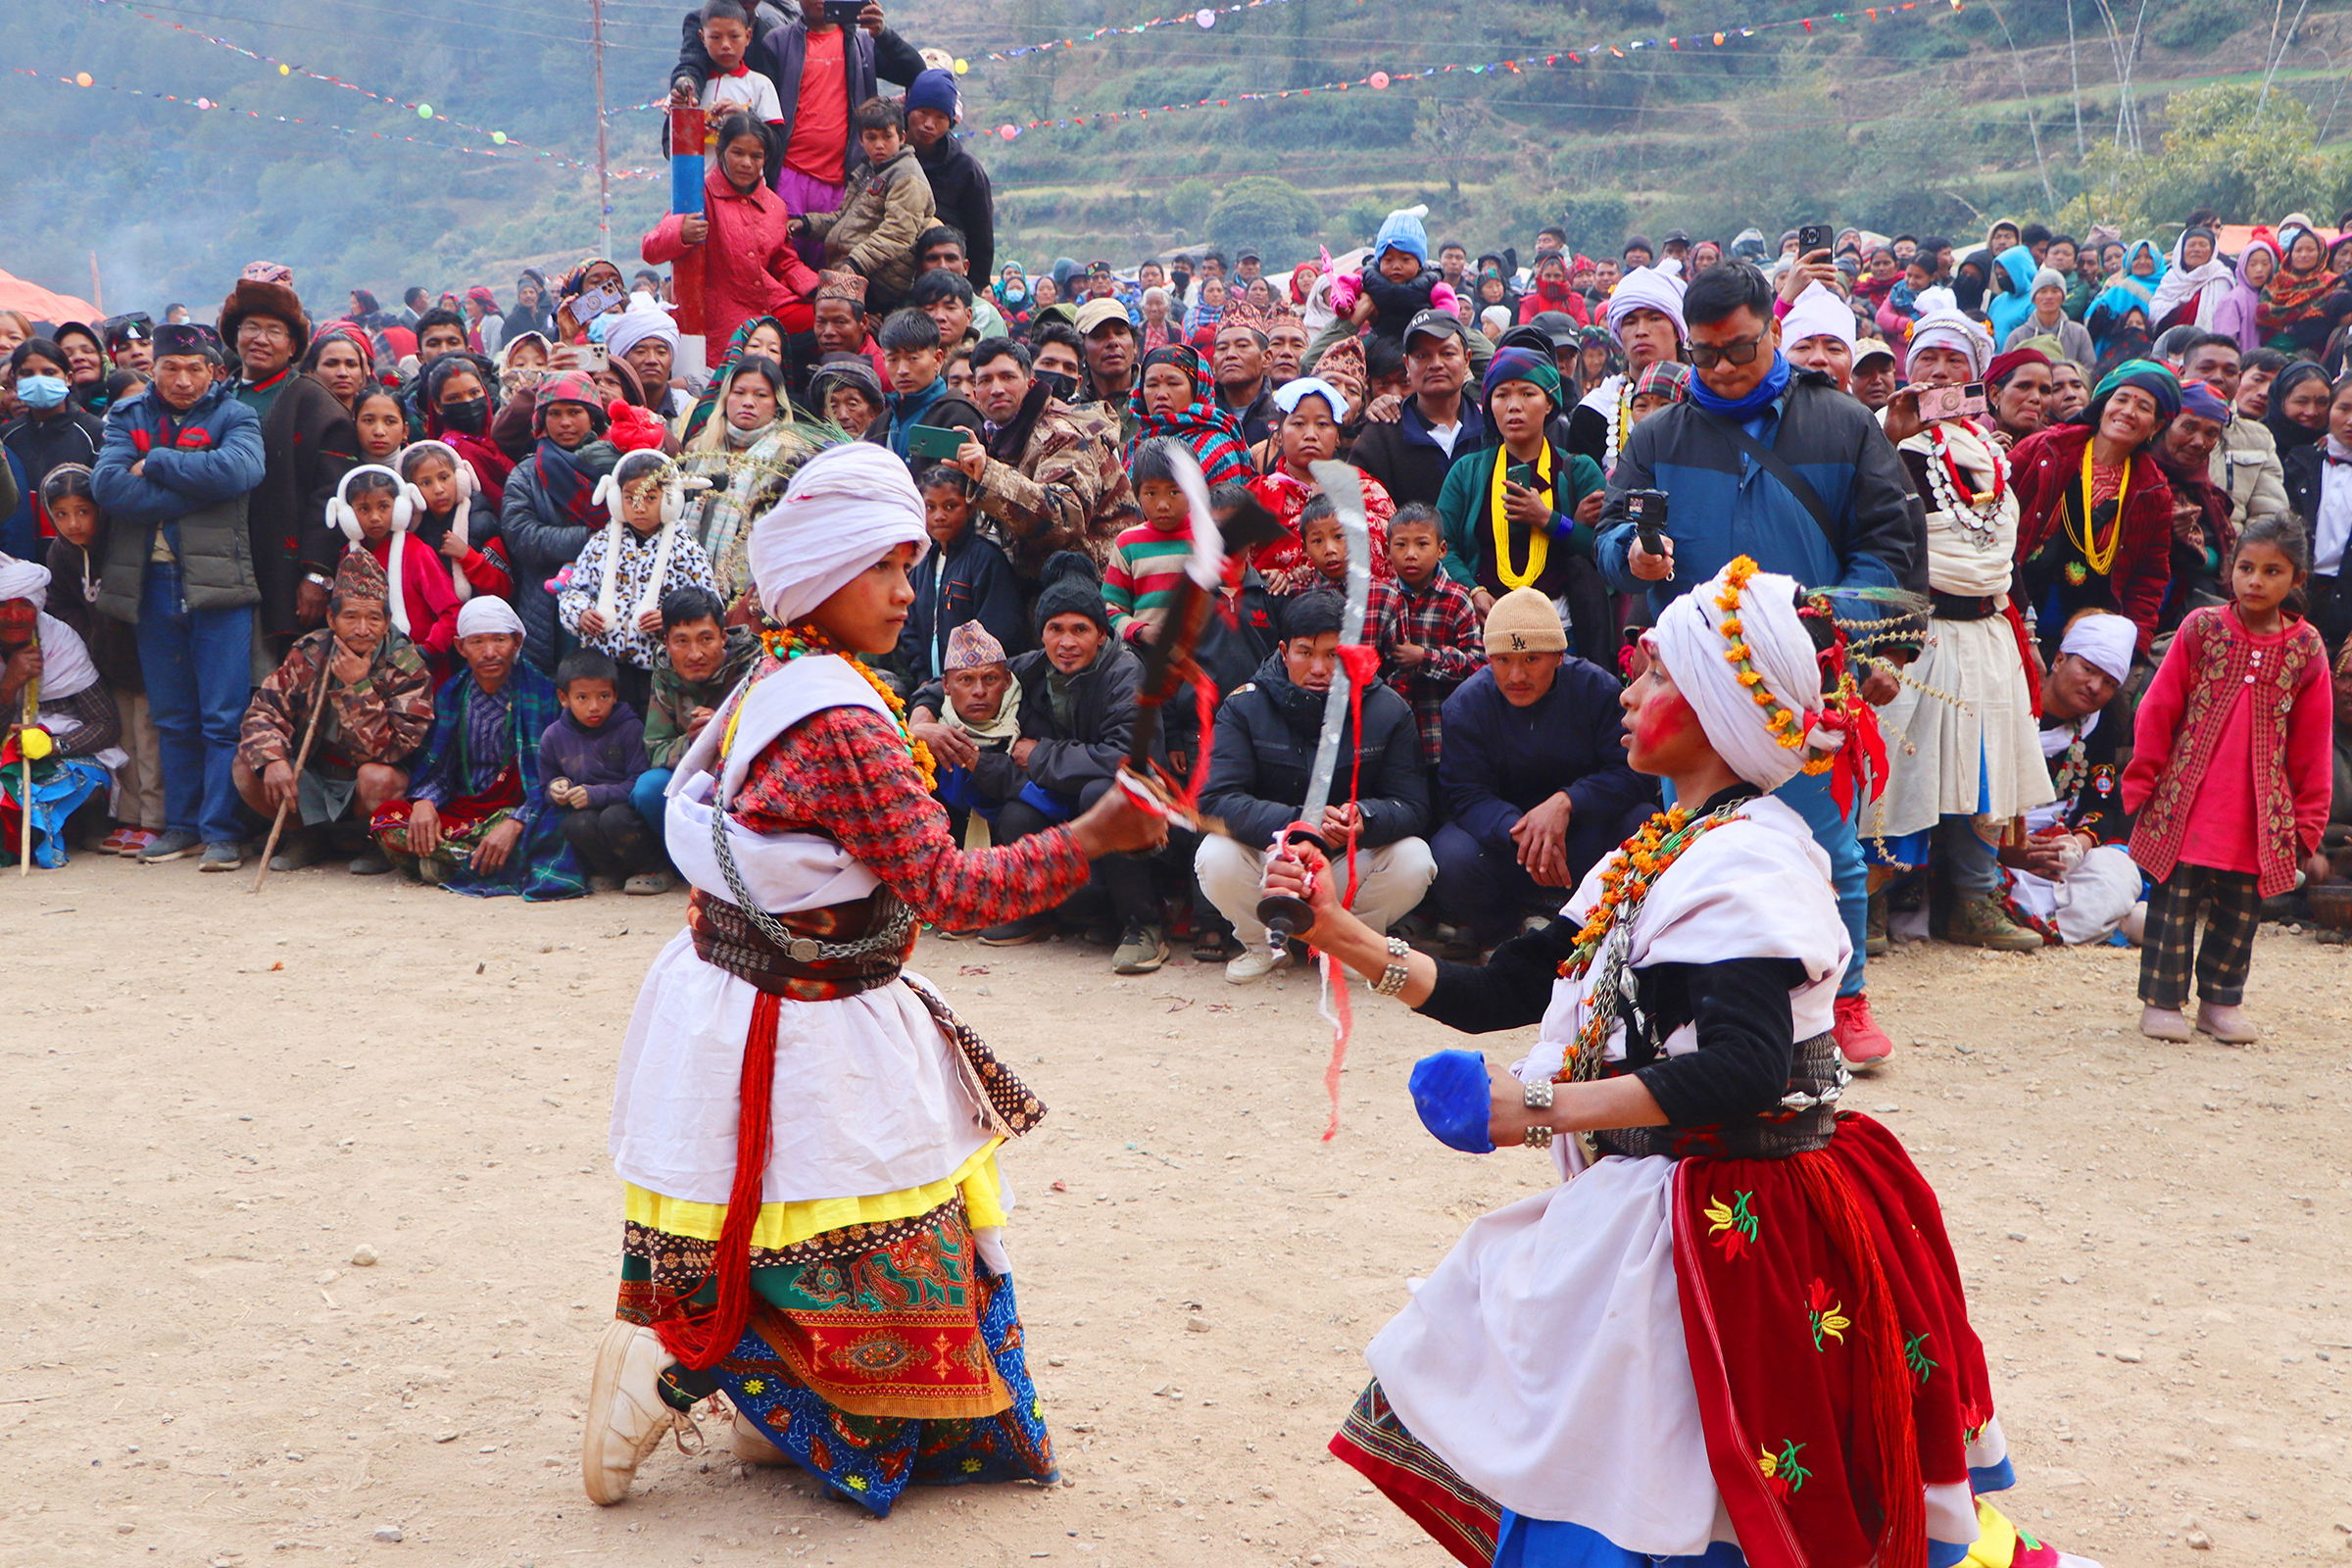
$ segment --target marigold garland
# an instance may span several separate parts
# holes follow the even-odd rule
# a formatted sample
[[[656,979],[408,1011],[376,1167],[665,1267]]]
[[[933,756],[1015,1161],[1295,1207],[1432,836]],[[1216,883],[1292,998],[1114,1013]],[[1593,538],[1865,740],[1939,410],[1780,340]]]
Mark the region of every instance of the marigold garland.
[[[840,658],[858,673],[885,703],[917,770],[926,794],[937,787],[936,761],[927,744],[912,736],[907,724],[904,701],[868,666],[855,655],[836,648],[812,625],[793,628],[763,628],[759,635],[768,654],[784,663],[808,656],[827,655]]]

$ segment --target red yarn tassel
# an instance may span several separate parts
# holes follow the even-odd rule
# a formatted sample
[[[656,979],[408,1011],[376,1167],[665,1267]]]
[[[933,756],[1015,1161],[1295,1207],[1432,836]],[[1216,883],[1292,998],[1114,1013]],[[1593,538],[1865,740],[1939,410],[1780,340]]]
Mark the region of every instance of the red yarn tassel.
[[[736,1170],[714,1260],[717,1299],[712,1309],[662,1320],[654,1325],[664,1347],[690,1369],[705,1370],[734,1350],[749,1320],[752,1304],[750,1256],[772,1137],[772,1087],[780,1007],[778,996],[763,991],[758,994],[746,1040],[739,1094],[738,1145]]]

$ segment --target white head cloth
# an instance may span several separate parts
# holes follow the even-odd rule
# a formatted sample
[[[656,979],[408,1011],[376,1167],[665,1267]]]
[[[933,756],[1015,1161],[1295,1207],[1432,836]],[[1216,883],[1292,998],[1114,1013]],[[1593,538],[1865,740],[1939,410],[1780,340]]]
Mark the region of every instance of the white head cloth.
[[[850,442],[821,451],[798,469],[780,502],[755,522],[746,550],[756,588],[770,618],[791,627],[900,544],[916,544],[918,562],[929,546],[924,504],[904,464],[885,448],[871,443]]]
[[[44,612],[52,573],[39,564],[0,555],[0,601],[24,599],[32,603],[36,612],[35,635],[41,648],[43,667],[38,695],[43,702],[74,696],[96,682],[100,677],[80,638],[70,626]]]
[[[1824,335],[1835,337],[1843,343],[1850,354],[1856,341],[1856,322],[1852,310],[1838,296],[1819,282],[1812,282],[1798,297],[1781,322],[1781,341],[1786,347],[1806,339]]]
[[[1683,280],[1649,268],[1638,268],[1622,276],[1607,300],[1607,326],[1612,338],[1621,338],[1621,324],[1635,309],[1654,309],[1669,317],[1674,323],[1678,341],[1688,338],[1688,330],[1683,314]]]
[[[1644,640],[1691,707],[1712,746],[1740,777],[1770,792],[1793,777],[1808,759],[1807,747],[1783,747],[1767,724],[1772,710],[1756,702],[1726,655],[1735,640],[1722,632],[1722,622],[1733,614],[1716,603],[1728,581],[1722,572],[1672,602]],[[1813,642],[1796,612],[1794,579],[1778,573],[1756,572],[1746,582],[1736,605],[1741,642],[1746,643],[1764,691],[1807,727],[1822,708],[1821,671]]]
[[[1905,374],[1911,375],[1911,364],[1923,349],[1931,346],[1958,349],[1969,358],[1974,375],[1982,376],[1992,355],[1992,344],[1984,329],[1956,310],[1937,310],[1922,315],[1913,324],[1905,355]]]
[[[523,623],[507,600],[491,596],[479,596],[466,602],[459,612],[456,634],[461,639],[473,635],[492,634],[524,635]]]
[[[625,358],[629,350],[648,338],[660,338],[668,345],[674,358],[680,343],[680,336],[670,316],[658,305],[635,305],[612,319],[606,329],[605,346],[613,358]],[[647,396],[653,397],[658,389],[646,388]]]
[[[2059,652],[2080,656],[2120,684],[2126,681],[2137,642],[2137,625],[2126,616],[2101,612],[2082,615],[2065,629]]]
[[[52,577],[46,567],[33,563],[0,555],[0,601],[27,599],[39,610],[44,609]]]

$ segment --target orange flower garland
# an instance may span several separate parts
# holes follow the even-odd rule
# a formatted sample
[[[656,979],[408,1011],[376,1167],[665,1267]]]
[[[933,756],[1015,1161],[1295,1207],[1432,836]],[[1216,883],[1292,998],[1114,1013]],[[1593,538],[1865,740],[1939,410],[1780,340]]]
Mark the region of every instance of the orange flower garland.
[[[1736,667],[1740,684],[1748,689],[1755,704],[1767,710],[1766,725],[1781,747],[1793,750],[1805,744],[1805,727],[1794,712],[1783,706],[1763,687],[1763,676],[1752,664],[1752,649],[1741,639],[1742,629],[1738,614],[1740,597],[1747,582],[1761,569],[1751,558],[1741,555],[1725,567],[1726,586],[1716,597],[1716,606],[1727,613],[1720,630],[1733,642],[1723,656]]]
[[[812,625],[796,628],[767,628],[760,633],[763,646],[771,656],[784,662],[814,655],[831,655],[842,659],[871,686],[886,706],[898,727],[927,794],[936,788],[936,760],[926,744],[912,736],[906,724],[905,703],[871,668],[856,656],[834,648]]]

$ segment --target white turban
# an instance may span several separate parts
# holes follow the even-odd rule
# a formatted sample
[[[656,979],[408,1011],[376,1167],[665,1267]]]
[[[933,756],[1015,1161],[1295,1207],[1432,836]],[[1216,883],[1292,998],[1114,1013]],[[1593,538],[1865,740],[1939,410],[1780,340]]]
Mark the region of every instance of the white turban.
[[[52,579],[49,571],[39,564],[0,555],[0,601],[27,599],[39,610],[45,608],[47,592]]]
[[[916,544],[918,562],[929,544],[924,506],[904,463],[879,444],[853,441],[821,451],[799,467],[780,502],[755,522],[746,550],[755,584],[767,614],[780,625],[791,627],[900,544]]]
[[[2097,612],[2081,616],[2065,629],[2059,652],[2081,657],[2120,684],[2126,681],[2137,643],[2137,625],[2125,615]]]
[[[1669,317],[1674,323],[1678,342],[1687,339],[1688,331],[1683,313],[1684,286],[1679,279],[1650,268],[1637,268],[1622,276],[1607,301],[1607,326],[1612,338],[1620,338],[1622,321],[1636,309],[1654,309]]]
[[[1990,337],[1984,329],[1956,310],[1938,310],[1923,315],[1914,322],[1906,351],[1905,375],[1912,375],[1911,365],[1923,348],[1934,346],[1958,349],[1969,358],[1974,375],[1982,376],[1993,353]]]
[[[1856,342],[1856,321],[1852,311],[1845,302],[1819,282],[1811,282],[1798,297],[1781,321],[1781,341],[1785,348],[1809,338],[1826,335],[1834,337],[1843,343],[1850,354]]]
[[[1645,640],[1697,716],[1710,744],[1739,776],[1769,792],[1791,779],[1809,759],[1806,746],[1785,747],[1768,724],[1775,710],[1788,710],[1795,725],[1809,727],[1823,707],[1820,666],[1814,645],[1796,612],[1792,577],[1760,571],[1750,575],[1737,602],[1740,636],[1728,637],[1721,626],[1733,613],[1717,604],[1728,583],[1724,571],[1669,604]],[[1748,645],[1751,666],[1762,678],[1761,689],[1774,700],[1771,708],[1758,703],[1727,653],[1736,641]],[[1815,744],[1834,744],[1821,735]]]
[[[669,314],[659,306],[633,307],[612,320],[606,329],[605,346],[612,358],[624,358],[631,349],[648,338],[660,338],[667,344],[674,358],[680,343],[680,336]],[[648,396],[654,396],[657,389],[647,388]]]
[[[514,610],[505,599],[491,596],[476,596],[460,608],[455,634],[461,639],[475,635],[492,634],[524,635],[524,627]]]

